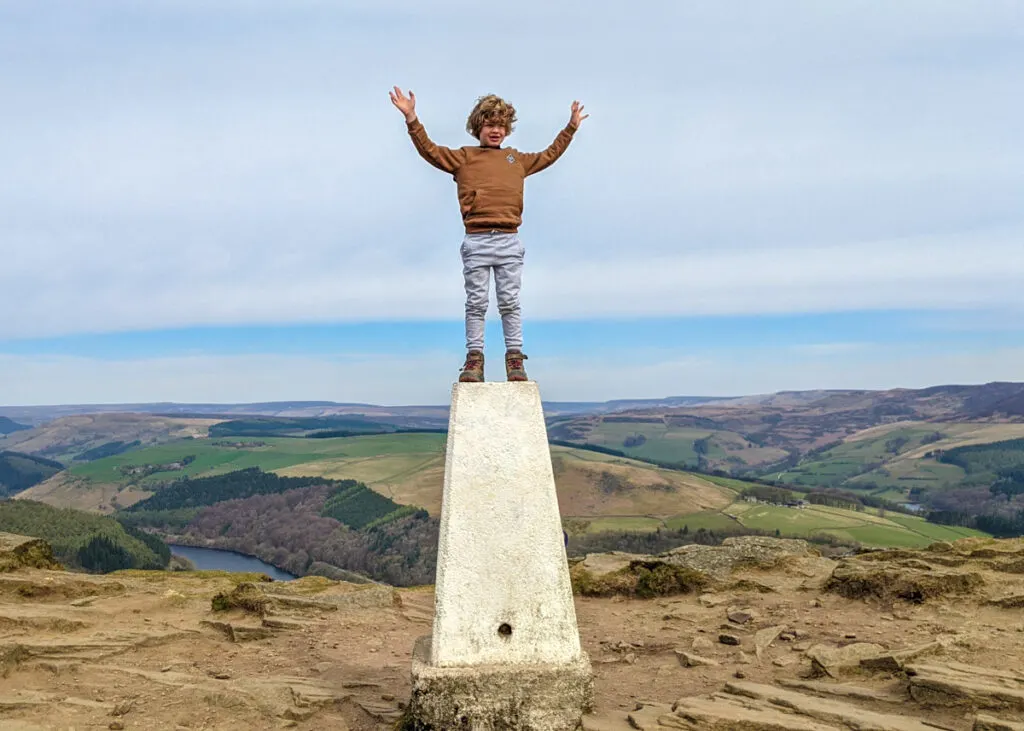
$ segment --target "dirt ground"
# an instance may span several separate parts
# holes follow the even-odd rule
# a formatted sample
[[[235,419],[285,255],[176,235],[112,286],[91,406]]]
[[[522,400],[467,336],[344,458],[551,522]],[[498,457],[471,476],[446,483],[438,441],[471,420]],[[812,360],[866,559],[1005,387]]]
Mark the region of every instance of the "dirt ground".
[[[127,572],[102,577],[35,569],[0,574],[0,731],[111,729],[175,729],[233,731],[291,728],[367,731],[393,728],[410,694],[411,653],[415,639],[431,631],[433,590],[357,586],[315,579],[257,585],[269,598],[264,618],[239,609],[213,612],[210,601],[217,593],[231,591],[241,578],[213,572]],[[587,729],[661,728],[626,719],[639,703],[671,704],[681,697],[714,694],[740,674],[746,681],[774,686],[814,676],[813,647],[874,643],[890,651],[944,641],[935,652],[942,660],[1013,672],[1024,666],[1024,615],[1019,607],[987,603],[1021,588],[1022,576],[985,573],[985,587],[966,597],[938,597],[917,604],[900,600],[850,599],[822,590],[836,563],[819,557],[772,570],[739,572],[714,591],[654,599],[576,598],[581,638],[593,664],[597,704]],[[901,704],[892,702],[905,688],[905,674],[891,671],[857,678],[858,688],[876,690],[880,698],[863,706],[900,714]],[[913,715],[936,728],[972,729],[974,707],[915,705]],[[783,633],[758,653],[756,645],[766,629]],[[674,728],[770,728],[744,725],[698,725]],[[682,651],[711,662],[688,667]],[[1000,716],[1021,720],[1023,708],[1011,707]],[[731,635],[739,645],[722,644],[721,634]]]

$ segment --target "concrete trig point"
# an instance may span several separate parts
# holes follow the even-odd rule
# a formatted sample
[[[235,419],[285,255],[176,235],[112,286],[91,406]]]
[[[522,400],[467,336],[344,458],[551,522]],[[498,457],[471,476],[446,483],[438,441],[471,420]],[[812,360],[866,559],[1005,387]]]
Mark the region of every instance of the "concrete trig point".
[[[484,731],[572,731],[580,727],[582,715],[592,704],[592,675],[589,660],[581,648],[565,554],[551,461],[539,390],[534,382],[456,384],[452,394],[440,531],[433,635],[418,639],[413,654],[411,716],[421,728]]]

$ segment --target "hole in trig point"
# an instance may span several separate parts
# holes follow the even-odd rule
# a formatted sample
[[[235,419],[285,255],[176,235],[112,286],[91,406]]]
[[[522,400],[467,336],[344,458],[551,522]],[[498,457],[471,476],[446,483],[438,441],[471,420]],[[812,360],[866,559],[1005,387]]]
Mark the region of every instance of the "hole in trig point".
[[[503,637],[511,637],[512,633],[512,628],[510,624],[506,623],[502,623],[498,628],[498,633]]]

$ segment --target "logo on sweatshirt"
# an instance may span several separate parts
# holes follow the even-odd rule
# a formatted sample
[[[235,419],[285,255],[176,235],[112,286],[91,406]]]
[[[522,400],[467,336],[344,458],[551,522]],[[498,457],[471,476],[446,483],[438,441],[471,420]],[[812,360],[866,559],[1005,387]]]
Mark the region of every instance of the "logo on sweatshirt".
[[[509,163],[509,164],[513,164],[517,161],[514,155],[510,153],[506,158]]]

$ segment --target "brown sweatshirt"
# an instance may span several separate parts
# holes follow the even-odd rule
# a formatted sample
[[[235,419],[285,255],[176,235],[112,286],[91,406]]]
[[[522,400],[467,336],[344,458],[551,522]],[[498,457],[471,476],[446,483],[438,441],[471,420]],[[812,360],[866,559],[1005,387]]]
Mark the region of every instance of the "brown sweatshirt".
[[[554,163],[566,150],[576,129],[570,125],[562,130],[548,148],[539,153],[523,153],[511,148],[492,148],[481,146],[467,146],[455,150],[434,144],[429,138],[422,124],[417,119],[408,124],[408,131],[419,154],[438,169],[452,174],[457,184],[457,192],[466,233],[484,232],[492,230],[515,233],[522,221],[524,178],[529,175],[539,172]]]

